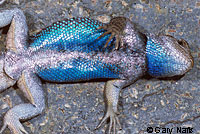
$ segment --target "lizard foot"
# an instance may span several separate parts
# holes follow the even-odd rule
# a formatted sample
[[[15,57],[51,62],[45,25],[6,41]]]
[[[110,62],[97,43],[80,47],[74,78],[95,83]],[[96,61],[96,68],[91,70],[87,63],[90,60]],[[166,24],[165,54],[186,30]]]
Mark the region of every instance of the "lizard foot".
[[[28,134],[28,133],[20,122],[19,119],[15,118],[12,117],[16,115],[11,115],[10,117],[8,113],[7,113],[4,118],[4,124],[0,131],[0,134],[4,133],[2,132],[6,129],[7,125],[9,129],[10,129],[13,134],[24,134],[22,133]]]
[[[119,118],[117,116],[117,112],[113,112],[115,111],[110,107],[108,107],[108,109],[104,117],[96,128],[97,129],[101,127],[104,122],[108,119],[110,119],[109,127],[108,134],[111,134],[112,129],[113,130],[113,134],[116,134],[117,130],[116,132],[116,123],[119,127],[119,129],[123,129],[121,127],[120,121],[119,123]]]
[[[118,49],[119,48],[119,44],[121,44],[121,46],[123,46],[123,42],[121,38],[122,34],[123,36],[124,27],[125,29],[127,19],[123,17],[116,17],[112,19],[111,19],[110,23],[107,24],[103,26],[101,26],[97,29],[102,29],[106,30],[106,32],[99,36],[97,39],[101,39],[100,38],[105,36],[106,35],[111,34],[104,47],[108,47],[107,46],[114,36],[116,38],[115,49]]]

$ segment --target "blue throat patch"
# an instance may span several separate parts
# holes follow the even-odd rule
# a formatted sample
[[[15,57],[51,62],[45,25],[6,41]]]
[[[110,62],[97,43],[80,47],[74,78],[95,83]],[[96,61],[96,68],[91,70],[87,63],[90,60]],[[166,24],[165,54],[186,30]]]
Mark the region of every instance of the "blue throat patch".
[[[148,39],[146,49],[147,62],[148,72],[151,76],[158,77],[166,77],[168,76],[178,68],[177,65],[178,65],[176,60],[171,56],[170,55],[166,50],[168,49],[164,48],[166,46],[161,45],[160,43],[155,41],[151,39]]]

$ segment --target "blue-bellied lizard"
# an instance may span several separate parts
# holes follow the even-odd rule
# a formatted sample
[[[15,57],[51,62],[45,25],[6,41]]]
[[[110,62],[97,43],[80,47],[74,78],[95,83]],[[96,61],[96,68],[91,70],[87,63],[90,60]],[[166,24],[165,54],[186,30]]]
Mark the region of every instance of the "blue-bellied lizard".
[[[32,43],[28,44],[28,30],[23,12],[18,9],[11,10],[3,11],[0,14],[0,28],[11,23],[11,25],[7,37],[7,42],[6,46],[7,50],[0,58],[0,76],[0,91],[1,91],[17,83],[19,88],[23,92],[30,102],[31,103],[21,104],[10,109],[6,114],[4,118],[4,123],[1,133],[7,125],[13,133],[27,133],[24,129],[19,120],[23,119],[27,119],[39,114],[44,110],[44,99],[40,77],[44,80],[56,82],[71,82],[86,81],[91,79],[106,78],[110,78],[115,80],[109,80],[106,84],[106,96],[108,108],[105,116],[99,126],[108,118],[110,118],[109,134],[113,126],[114,134],[116,129],[115,123],[119,125],[119,120],[116,115],[119,92],[122,88],[129,85],[147,73],[156,77],[167,77],[185,74],[193,65],[193,60],[187,44],[184,40],[177,40],[170,36],[156,36],[152,34],[146,34],[146,36],[140,33],[128,19],[121,17],[113,18],[109,24],[104,24],[88,18],[80,18],[68,19],[55,23],[51,26],[43,30],[30,39]],[[123,47],[116,51],[112,51],[113,47],[110,45],[110,40],[116,43],[116,48],[123,43]],[[110,32],[112,36],[110,39]],[[106,48],[103,47],[108,44]]]

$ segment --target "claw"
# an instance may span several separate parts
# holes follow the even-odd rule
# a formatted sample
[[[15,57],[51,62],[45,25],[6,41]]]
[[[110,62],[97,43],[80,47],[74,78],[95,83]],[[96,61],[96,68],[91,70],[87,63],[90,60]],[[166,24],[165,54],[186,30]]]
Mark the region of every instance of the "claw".
[[[111,133],[113,129],[113,134],[116,134],[117,130],[116,132],[116,125],[120,126],[119,127],[119,129],[121,129],[121,125],[118,118],[116,114],[112,109],[113,108],[109,108],[109,106],[106,114],[99,124],[95,129],[95,130],[101,127],[104,122],[109,118],[110,118],[110,121],[108,130],[108,134],[112,134]]]
[[[115,119],[116,117],[117,125],[118,125],[120,130],[122,129],[120,122],[118,117],[116,115]]]
[[[114,120],[113,123],[113,133],[115,134],[116,132],[116,120]]]
[[[21,122],[18,127],[19,127],[18,130],[20,132],[24,132],[22,133],[28,134],[28,133],[22,125]]]
[[[95,129],[95,130],[100,128],[102,125],[109,117],[108,113],[106,113],[106,114],[99,124]]]
[[[113,123],[112,117],[110,117],[110,121],[108,134],[111,134],[111,131]]]

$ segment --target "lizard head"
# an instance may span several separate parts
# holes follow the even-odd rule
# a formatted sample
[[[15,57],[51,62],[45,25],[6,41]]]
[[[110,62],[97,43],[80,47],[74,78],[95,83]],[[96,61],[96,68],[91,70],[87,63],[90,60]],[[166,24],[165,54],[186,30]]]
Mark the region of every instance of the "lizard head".
[[[189,49],[188,43],[184,40],[183,39],[179,40],[178,40],[173,37],[168,35],[158,36],[151,35],[148,37],[146,49],[147,62],[148,72],[151,76],[156,77],[171,77],[185,74],[187,72],[193,67],[193,58]]]
[[[12,79],[5,73],[4,68],[5,57],[3,53],[0,57],[0,92],[9,87],[14,85],[16,82],[17,81]]]

